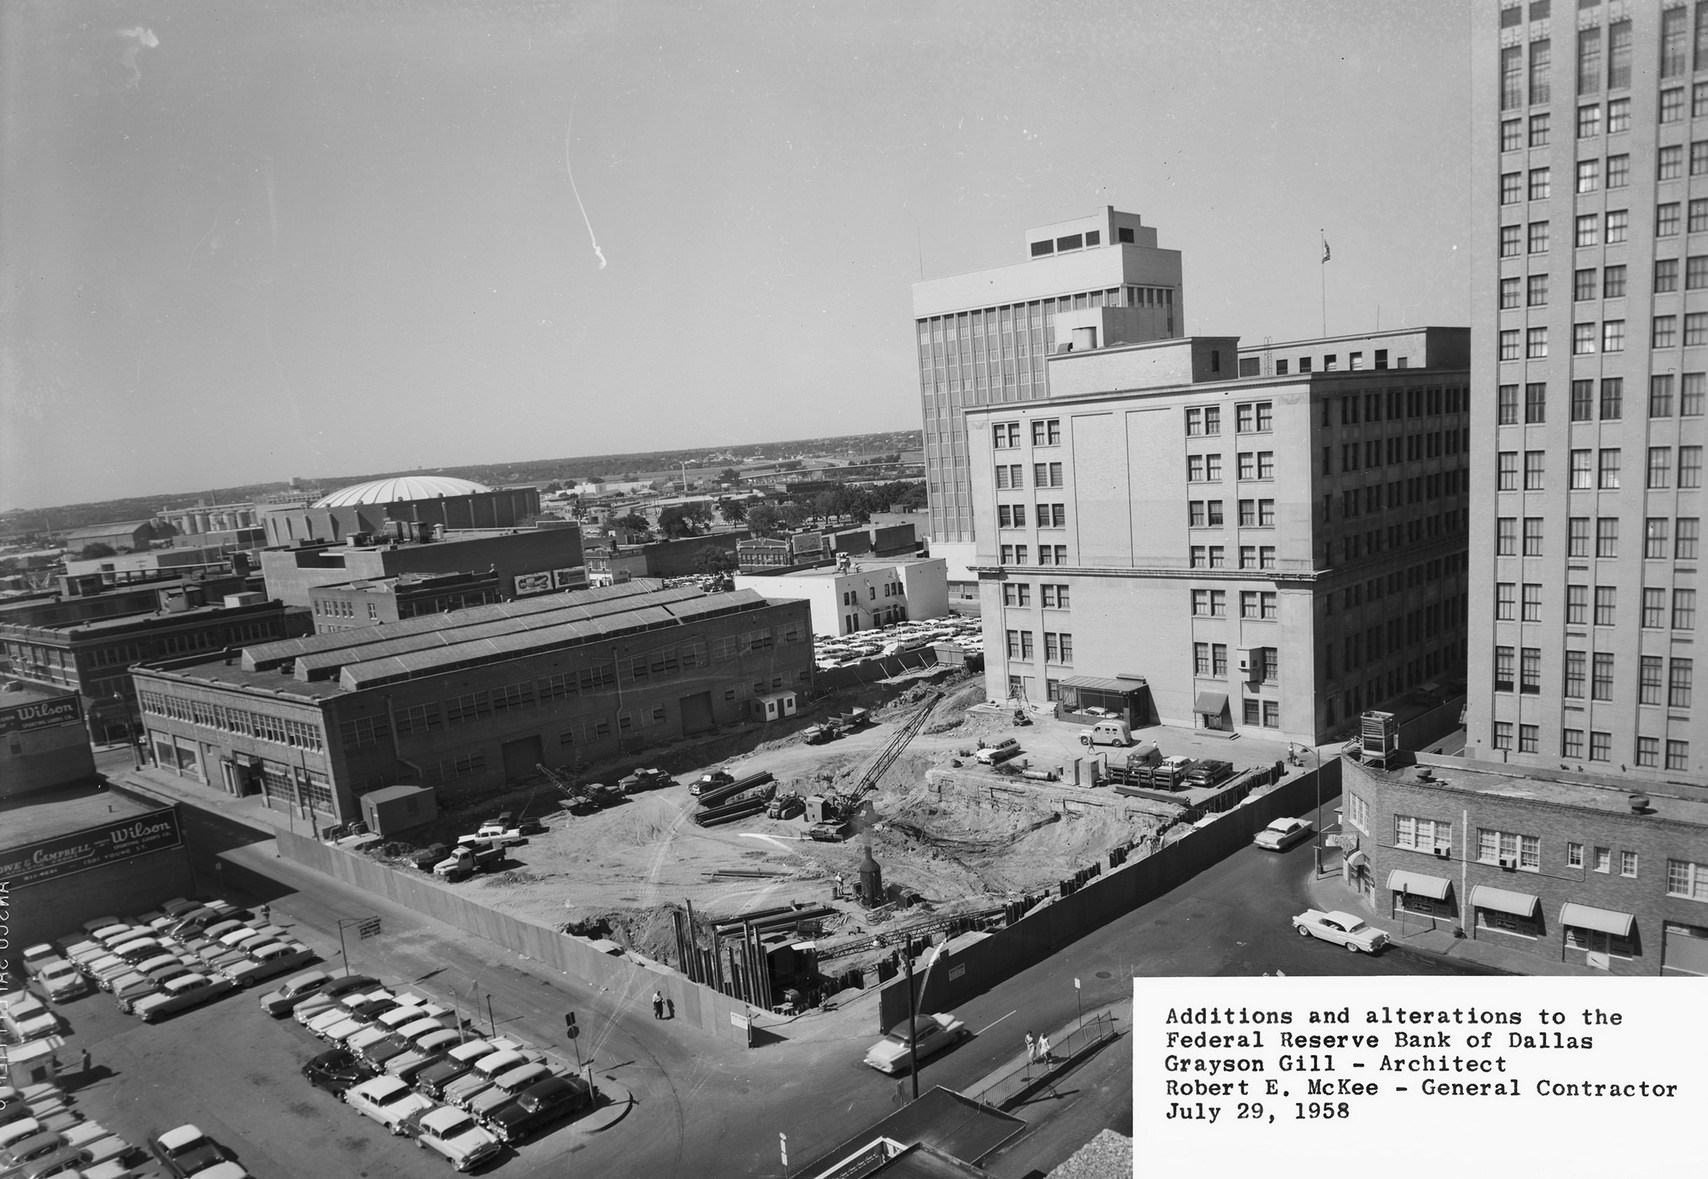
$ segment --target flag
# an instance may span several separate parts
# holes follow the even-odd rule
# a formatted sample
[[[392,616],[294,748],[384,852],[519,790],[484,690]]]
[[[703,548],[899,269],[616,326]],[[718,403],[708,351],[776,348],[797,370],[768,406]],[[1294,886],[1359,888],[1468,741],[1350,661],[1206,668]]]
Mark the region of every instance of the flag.
[[[1322,241],[1322,246],[1323,250],[1322,254],[1321,263],[1325,264],[1331,260],[1331,251],[1325,237]]]

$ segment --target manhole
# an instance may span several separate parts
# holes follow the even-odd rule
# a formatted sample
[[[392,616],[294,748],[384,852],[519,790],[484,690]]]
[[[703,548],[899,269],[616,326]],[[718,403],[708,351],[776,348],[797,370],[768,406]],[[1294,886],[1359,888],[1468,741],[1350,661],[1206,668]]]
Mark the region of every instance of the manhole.
[[[1095,972],[1094,977],[1101,979],[1109,979],[1113,977],[1112,973],[1108,971],[1100,971]]]

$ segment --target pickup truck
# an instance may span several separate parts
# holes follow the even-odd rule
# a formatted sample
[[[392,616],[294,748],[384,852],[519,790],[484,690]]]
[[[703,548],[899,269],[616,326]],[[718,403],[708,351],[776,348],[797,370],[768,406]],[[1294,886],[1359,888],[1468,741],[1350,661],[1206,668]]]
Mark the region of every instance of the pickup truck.
[[[618,786],[627,794],[632,794],[642,791],[675,784],[670,775],[664,771],[654,768],[637,770],[621,779]]]
[[[843,724],[839,718],[830,718],[820,723],[813,725],[804,730],[802,736],[803,742],[810,745],[827,743],[841,737],[844,732]]]
[[[810,839],[821,842],[841,842],[850,834],[851,828],[848,822],[841,820],[833,820],[814,824],[809,830],[808,834]]]
[[[1018,756],[1024,751],[1016,738],[1008,737],[993,745],[976,750],[975,760],[983,765],[994,766]]]
[[[495,870],[507,860],[505,847],[497,845],[480,846],[464,844],[451,850],[448,856],[433,868],[434,876],[450,881],[459,881],[478,872],[487,872]]]

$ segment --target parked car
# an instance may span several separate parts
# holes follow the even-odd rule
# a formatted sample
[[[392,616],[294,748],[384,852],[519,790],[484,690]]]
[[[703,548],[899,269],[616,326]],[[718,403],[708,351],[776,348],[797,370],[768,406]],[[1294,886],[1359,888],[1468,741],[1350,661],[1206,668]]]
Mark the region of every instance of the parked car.
[[[892,1075],[908,1070],[912,1057],[923,1060],[970,1035],[962,1021],[948,1014],[928,1014],[916,1017],[913,1022],[913,1036],[909,1035],[908,1021],[898,1024],[869,1050],[864,1059],[864,1064]]]
[[[439,1154],[458,1172],[466,1172],[499,1154],[503,1149],[497,1138],[479,1125],[468,1113],[448,1106],[441,1106],[410,1116],[406,1127],[421,1148]]]
[[[733,783],[736,779],[729,772],[719,770],[705,773],[697,780],[690,784],[689,791],[691,795],[698,796],[702,791]]]
[[[674,779],[665,771],[655,768],[636,769],[637,770],[621,779],[619,783],[620,788],[627,794],[674,785]]]
[[[448,851],[448,846],[440,841],[413,852],[408,857],[410,863],[417,869],[421,871],[431,873],[436,865],[446,858]]]
[[[416,1087],[438,1099],[449,1084],[470,1072],[477,1061],[504,1046],[515,1047],[511,1042],[475,1038],[447,1051],[442,1058],[420,1071],[415,1078]]]
[[[176,1176],[186,1177],[203,1173],[217,1164],[229,1160],[226,1151],[194,1124],[185,1124],[164,1132],[149,1139],[149,1151]]]
[[[471,1097],[464,1106],[475,1116],[484,1119],[488,1114],[511,1101],[517,1095],[534,1084],[549,1078],[552,1074],[551,1068],[542,1061],[532,1061],[507,1071],[496,1077],[492,1085]]]
[[[367,975],[346,975],[333,978],[317,990],[299,1001],[291,1012],[297,1021],[305,1025],[315,1016],[338,1004],[343,997],[353,992],[372,991],[380,985],[377,979]]]
[[[239,986],[246,987],[281,974],[313,961],[316,957],[313,951],[301,943],[294,941],[279,942],[275,941],[256,946],[248,951],[248,960],[226,968],[226,972]]]
[[[121,1012],[130,1013],[133,1009],[135,1003],[145,997],[161,993],[160,986],[151,978],[136,972],[130,972],[114,980],[112,993]]]
[[[428,1098],[416,1092],[404,1082],[394,1077],[382,1076],[361,1083],[345,1090],[340,1094],[341,1100],[359,1112],[400,1135],[405,1133],[405,1121],[410,1115],[431,1109],[434,1103]]]
[[[56,956],[50,962],[35,967],[33,981],[39,992],[51,1001],[57,1003],[72,1000],[90,992],[93,988],[88,979],[71,963]]]
[[[294,976],[273,990],[260,996],[260,1005],[269,1015],[279,1018],[290,1013],[298,1005],[333,981],[332,977],[323,970],[309,970]]]
[[[301,1075],[316,1087],[336,1096],[348,1089],[373,1078],[376,1073],[353,1053],[343,1049],[333,1049],[314,1056],[301,1067]]]
[[[1007,737],[993,745],[978,749],[974,755],[975,761],[984,765],[993,766],[1019,756],[1024,750],[1015,738]]]
[[[592,1104],[592,1093],[586,1082],[578,1077],[554,1076],[523,1089],[511,1101],[492,1110],[485,1120],[500,1140],[506,1143],[514,1143],[563,1120]]]
[[[61,1029],[56,1014],[36,996],[25,991],[13,991],[0,996],[0,1025],[15,1042],[22,1042],[53,1035]]]
[[[103,990],[110,990],[112,982],[116,977],[132,972],[132,964],[123,959],[109,953],[105,953],[88,961],[83,967],[84,972],[94,985]]]
[[[476,1061],[470,1071],[444,1087],[441,1097],[445,1102],[463,1107],[479,1093],[487,1088],[500,1076],[513,1069],[529,1063],[532,1059],[518,1048],[507,1048],[494,1051]]]
[[[1314,829],[1311,820],[1295,818],[1277,818],[1256,834],[1253,841],[1256,846],[1267,850],[1282,851],[1310,837]]]
[[[1203,759],[1195,762],[1185,773],[1185,781],[1191,786],[1203,787],[1217,785],[1233,776],[1236,768],[1228,761],[1215,759]]]
[[[143,1022],[152,1023],[222,996],[235,988],[235,984],[227,977],[216,974],[211,976],[192,973],[164,984],[159,994],[136,1000],[133,1011]]]
[[[1388,935],[1383,931],[1372,927],[1356,916],[1338,911],[1308,910],[1292,918],[1292,924],[1300,936],[1314,937],[1346,947],[1349,951],[1375,953],[1388,943]]]
[[[394,1029],[376,1024],[365,1032],[352,1037],[345,1046],[361,1055],[378,1069],[387,1061],[407,1050],[419,1039],[431,1033],[448,1030],[437,1019],[424,1018],[414,1020]],[[368,1034],[377,1031],[377,1035]]]
[[[383,1059],[378,1049],[370,1054],[370,1058],[386,1072],[405,1080],[411,1080],[429,1064],[442,1058],[442,1054],[459,1044],[462,1034],[459,1030],[441,1027],[420,1037],[402,1051],[393,1054],[387,1051]]]

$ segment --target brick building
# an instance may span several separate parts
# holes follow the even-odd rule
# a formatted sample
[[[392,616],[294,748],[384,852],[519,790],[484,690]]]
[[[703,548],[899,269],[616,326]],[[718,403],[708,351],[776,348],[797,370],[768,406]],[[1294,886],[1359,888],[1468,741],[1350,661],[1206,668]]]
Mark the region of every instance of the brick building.
[[[75,694],[31,686],[15,679],[0,684],[0,800],[94,779],[96,769],[83,718],[81,700]]]
[[[1635,779],[1421,756],[1400,770],[1380,770],[1348,760],[1343,763],[1343,829],[1351,839],[1343,869],[1346,881],[1380,914],[1404,927],[1459,926],[1469,936],[1550,960],[1586,963],[1623,975],[1708,974],[1708,790],[1677,784],[1642,789]]]
[[[714,731],[757,719],[758,698],[808,689],[813,665],[808,608],[803,602],[769,601],[750,591],[708,594],[686,587],[664,590],[647,581],[480,606],[393,623],[246,647],[238,658],[180,660],[136,669],[135,675],[150,747],[159,767],[232,794],[263,793],[268,805],[326,821],[359,818],[361,794],[398,783],[435,786],[445,801],[534,777],[539,765],[579,767],[629,755],[684,735]]]
[[[504,598],[496,572],[479,573],[405,574],[390,578],[359,580],[316,587],[310,592],[315,633],[379,625],[436,613],[501,602]]]

